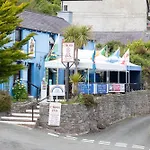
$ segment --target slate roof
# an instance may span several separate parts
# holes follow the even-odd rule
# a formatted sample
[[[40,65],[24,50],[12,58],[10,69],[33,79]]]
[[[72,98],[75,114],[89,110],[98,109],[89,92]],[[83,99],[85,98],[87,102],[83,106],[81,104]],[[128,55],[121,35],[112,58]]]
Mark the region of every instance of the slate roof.
[[[21,23],[20,27],[29,29],[41,31],[46,32],[59,33],[61,34],[64,28],[65,28],[70,25],[69,23],[62,18],[47,15],[38,13],[27,11],[25,11],[20,14],[19,15],[20,18],[24,20]]]
[[[150,33],[149,31],[141,32],[143,31],[138,31],[136,32],[93,32],[93,39],[97,41],[97,43],[105,44],[106,43],[113,40],[115,41],[119,41],[125,44],[127,44],[127,43],[135,40],[139,40],[142,39],[144,41],[149,41],[150,39]]]

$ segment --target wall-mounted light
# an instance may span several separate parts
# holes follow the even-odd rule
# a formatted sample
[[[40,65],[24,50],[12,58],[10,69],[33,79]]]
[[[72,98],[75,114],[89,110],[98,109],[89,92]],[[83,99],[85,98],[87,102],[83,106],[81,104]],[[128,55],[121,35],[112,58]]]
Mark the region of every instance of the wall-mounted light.
[[[29,67],[29,63],[27,62],[26,62],[23,64],[27,67]]]
[[[36,67],[40,70],[41,67],[40,63],[36,63]]]

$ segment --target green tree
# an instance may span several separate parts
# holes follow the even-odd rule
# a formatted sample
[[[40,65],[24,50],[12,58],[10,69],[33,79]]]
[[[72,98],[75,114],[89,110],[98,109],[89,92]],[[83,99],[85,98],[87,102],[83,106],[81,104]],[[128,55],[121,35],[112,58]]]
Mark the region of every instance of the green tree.
[[[138,40],[128,44],[127,47],[128,48],[130,49],[131,61],[132,62],[141,66],[142,66],[143,74],[142,72],[143,78],[143,80],[147,87],[148,89],[150,86],[150,58],[149,60],[150,56],[150,42],[143,42],[142,40]]]
[[[21,64],[17,64],[17,61],[24,60],[28,58],[28,55],[24,53],[23,52],[21,49],[23,45],[27,43],[27,41],[35,34],[31,34],[26,37],[26,38],[19,42],[14,42],[16,43],[11,44],[12,40],[10,36],[14,31],[21,21],[18,16],[19,12],[20,14],[28,4],[26,3],[21,3],[19,6],[17,0],[1,0],[0,3],[0,83],[8,81],[8,78],[12,75],[18,72],[19,70],[24,69],[24,66]],[[10,45],[12,46],[7,46]]]
[[[56,16],[57,15],[57,11],[58,13],[61,9],[61,1],[59,0],[19,0],[19,3],[26,2],[30,2],[29,7],[28,5],[27,10],[33,11],[36,12],[44,13],[50,15]]]
[[[64,30],[64,35],[63,33],[64,38],[64,42],[74,42],[75,46],[75,67],[76,65],[75,69],[75,73],[79,72],[78,71],[77,69],[78,63],[78,49],[84,47],[82,46],[86,45],[91,36],[91,27],[89,26],[82,26],[76,25],[72,25],[68,27]]]

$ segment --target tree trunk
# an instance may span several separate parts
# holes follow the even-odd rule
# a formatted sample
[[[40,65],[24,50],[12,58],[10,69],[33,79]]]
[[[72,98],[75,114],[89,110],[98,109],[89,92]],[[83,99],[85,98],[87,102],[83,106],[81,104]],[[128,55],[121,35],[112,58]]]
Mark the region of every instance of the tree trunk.
[[[78,65],[78,49],[76,49],[75,53],[76,51],[75,56],[75,73],[78,73],[78,67],[77,69]]]

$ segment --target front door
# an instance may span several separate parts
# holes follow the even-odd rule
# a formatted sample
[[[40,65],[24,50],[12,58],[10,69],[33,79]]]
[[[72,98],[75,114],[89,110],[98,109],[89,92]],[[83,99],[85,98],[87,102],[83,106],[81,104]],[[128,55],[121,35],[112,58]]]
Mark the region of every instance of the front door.
[[[28,65],[28,94],[31,95],[31,90],[32,76],[32,64],[30,62]]]

